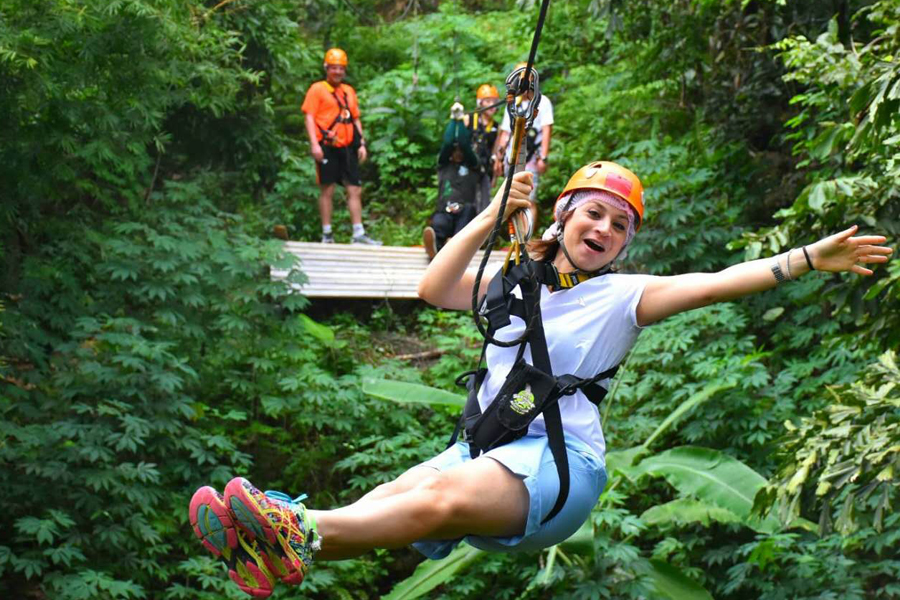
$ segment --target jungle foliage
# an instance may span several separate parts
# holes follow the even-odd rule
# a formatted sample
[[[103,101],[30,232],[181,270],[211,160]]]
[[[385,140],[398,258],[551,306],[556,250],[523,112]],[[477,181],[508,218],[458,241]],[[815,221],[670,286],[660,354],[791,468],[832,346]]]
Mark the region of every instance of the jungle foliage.
[[[440,450],[454,425],[458,392],[452,381],[478,359],[478,336],[467,314],[383,304],[345,311],[315,305],[269,277],[269,267],[294,264],[268,234],[273,224],[287,223],[295,239],[316,239],[315,177],[298,107],[328,45],[339,44],[351,55],[350,82],[359,92],[372,159],[364,169],[366,218],[371,230],[391,244],[415,244],[436,196],[434,162],[449,106],[458,94],[468,106],[482,81],[497,83],[528,51],[538,3],[527,0],[271,0],[266,2],[178,0],[6,0],[0,9],[0,586],[2,598],[205,600],[242,597],[189,532],[186,505],[194,488],[244,474],[268,488],[308,494],[314,507],[338,507]],[[571,541],[538,554],[492,556],[463,546],[444,567],[421,561],[413,551],[375,552],[354,561],[316,564],[302,588],[279,588],[273,598],[572,598],[873,599],[900,597],[900,493],[900,411],[896,349],[900,342],[900,260],[865,278],[815,273],[761,296],[681,315],[646,330],[624,364],[603,409],[610,481],[588,524]],[[714,269],[801,245],[852,223],[898,240],[900,230],[900,5],[890,0],[644,0],[571,0],[552,3],[538,58],[544,89],[556,111],[551,167],[538,192],[545,213],[570,173],[589,159],[612,157],[639,173],[647,186],[647,220],[621,268],[655,275]],[[409,346],[442,350],[440,359],[415,365],[389,357]],[[338,241],[348,236],[346,212],[336,211]],[[422,385],[444,392],[422,403]]]

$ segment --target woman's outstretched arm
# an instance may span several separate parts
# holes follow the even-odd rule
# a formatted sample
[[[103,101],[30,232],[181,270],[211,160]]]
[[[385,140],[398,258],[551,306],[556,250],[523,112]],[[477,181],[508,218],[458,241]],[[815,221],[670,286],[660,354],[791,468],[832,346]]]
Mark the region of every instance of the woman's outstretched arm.
[[[476,276],[474,271],[467,271],[468,266],[477,251],[488,237],[497,217],[505,183],[503,183],[489,206],[479,214],[462,230],[451,238],[430,263],[418,287],[418,296],[433,305],[444,308],[465,310],[471,306],[471,298]],[[517,209],[530,207],[529,197],[532,187],[532,174],[526,171],[515,174],[506,208],[506,218]],[[483,278],[479,295],[485,294],[490,278]]]
[[[779,283],[779,276],[785,279],[795,279],[811,270],[801,247],[774,257],[744,262],[716,273],[695,273],[654,279],[647,285],[637,308],[638,325],[648,325],[671,315],[720,302],[733,300],[743,296],[773,288]],[[854,226],[846,230],[822,239],[805,247],[815,270],[834,272],[848,271],[867,276],[873,272],[863,265],[886,262],[892,252],[892,248],[876,245],[886,243],[885,236],[865,236],[853,237],[858,228]]]

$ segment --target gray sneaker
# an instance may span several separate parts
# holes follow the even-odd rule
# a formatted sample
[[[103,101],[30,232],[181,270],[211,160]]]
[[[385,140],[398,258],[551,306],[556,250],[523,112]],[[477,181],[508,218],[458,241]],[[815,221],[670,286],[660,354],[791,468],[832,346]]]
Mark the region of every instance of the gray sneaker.
[[[330,234],[325,234],[323,233],[321,241],[321,243],[326,244],[333,244],[334,242],[334,238],[333,234],[329,233]]]
[[[364,234],[363,235],[357,236],[352,237],[351,244],[362,244],[367,245],[382,246],[382,241],[371,238]]]

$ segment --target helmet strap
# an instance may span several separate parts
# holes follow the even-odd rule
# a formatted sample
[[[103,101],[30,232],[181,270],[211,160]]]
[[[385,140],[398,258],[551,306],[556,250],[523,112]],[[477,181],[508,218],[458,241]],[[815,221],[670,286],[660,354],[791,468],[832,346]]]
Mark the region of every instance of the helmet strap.
[[[564,224],[560,224],[559,230],[557,234],[557,240],[562,251],[571,266],[572,266],[579,272],[594,276],[601,275],[611,270],[613,261],[594,271],[589,271],[578,266],[571,257],[568,252],[564,242]]]

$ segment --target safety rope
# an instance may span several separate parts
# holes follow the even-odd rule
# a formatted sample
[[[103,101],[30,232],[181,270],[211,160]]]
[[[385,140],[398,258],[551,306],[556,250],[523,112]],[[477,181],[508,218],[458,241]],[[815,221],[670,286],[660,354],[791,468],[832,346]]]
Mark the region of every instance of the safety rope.
[[[454,67],[453,72],[453,76],[455,84],[455,102],[460,102],[461,96],[460,97],[459,76],[459,72],[457,48],[457,40],[458,38],[456,30],[454,30],[452,51]]]
[[[476,326],[486,341],[499,347],[512,347],[525,342],[528,338],[532,327],[536,324],[540,314],[538,310],[531,310],[529,320],[522,335],[512,341],[506,342],[496,339],[487,329],[482,321],[478,308],[478,294],[485,269],[488,263],[490,254],[502,228],[503,218],[511,189],[513,177],[516,171],[518,159],[519,143],[513,147],[513,154],[508,170],[503,195],[496,220],[488,239],[487,245],[476,275],[472,295],[472,310]],[[533,36],[530,52],[525,68],[519,80],[517,96],[524,94],[528,89],[530,77],[533,73],[533,66],[541,34],[550,0],[542,0],[539,16]],[[519,249],[517,244],[516,256],[517,264],[520,259],[528,260],[527,251],[523,248]],[[540,302],[540,294],[535,294],[535,304]],[[536,96],[531,103],[536,104],[538,99]],[[510,102],[509,97],[506,102]]]
[[[491,109],[493,109],[505,104],[506,104],[506,99],[501,99],[495,103],[475,109],[470,112],[477,113],[481,113]]]
[[[412,92],[416,91],[418,80],[419,44],[418,22],[414,24],[415,29],[413,51],[413,63]],[[413,8],[413,18],[414,22],[417,21],[419,0],[410,0],[410,5],[408,5],[406,10],[408,11],[411,5]]]

